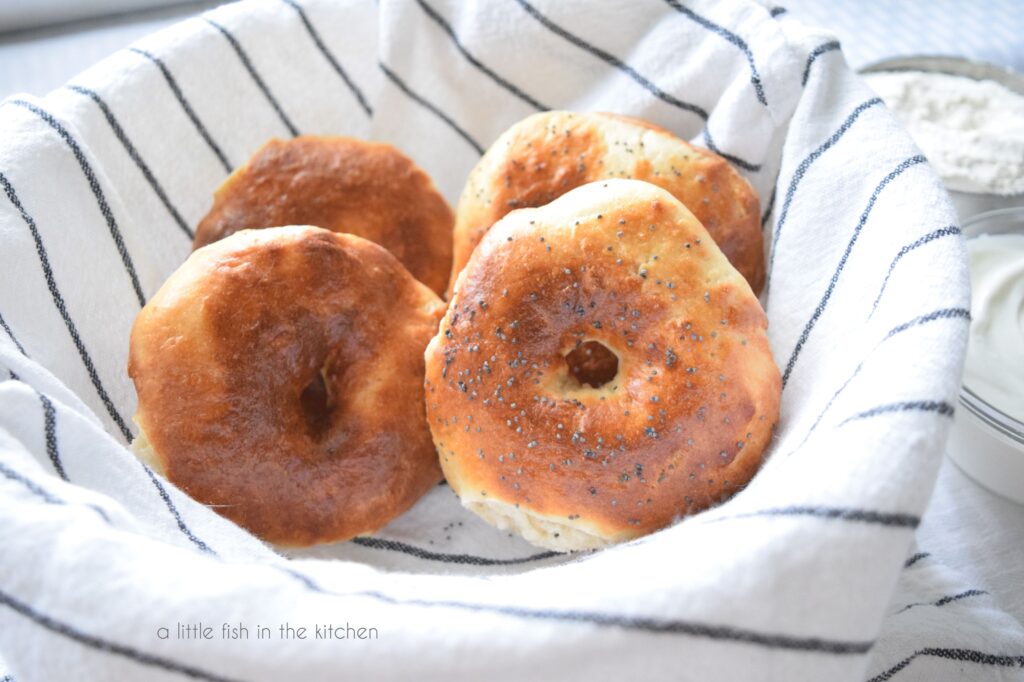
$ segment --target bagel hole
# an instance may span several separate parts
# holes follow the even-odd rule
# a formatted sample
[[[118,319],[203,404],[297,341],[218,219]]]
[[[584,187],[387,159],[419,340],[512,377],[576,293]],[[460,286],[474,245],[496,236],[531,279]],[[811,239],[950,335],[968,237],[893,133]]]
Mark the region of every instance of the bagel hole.
[[[300,400],[301,406],[312,434],[316,435],[324,431],[328,424],[331,410],[330,396],[325,379],[324,372],[322,368],[300,394]]]
[[[618,356],[606,346],[597,341],[588,341],[581,344],[565,356],[570,375],[581,387],[585,384],[595,388],[599,388],[616,377],[618,370]]]

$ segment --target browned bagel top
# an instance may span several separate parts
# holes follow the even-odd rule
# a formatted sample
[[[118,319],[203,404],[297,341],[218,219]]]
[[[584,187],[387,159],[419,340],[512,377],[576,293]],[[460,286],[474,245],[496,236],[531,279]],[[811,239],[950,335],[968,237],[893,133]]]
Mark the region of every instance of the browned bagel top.
[[[216,191],[213,206],[197,227],[194,248],[199,248],[239,230],[288,225],[313,225],[337,232],[352,233],[381,245],[398,258],[411,274],[439,294],[443,293],[450,269],[453,213],[427,174],[399,150],[390,145],[342,137],[303,136],[287,141],[272,139],[260,148],[247,163],[234,171]]]
[[[383,248],[361,238],[307,226],[243,231],[194,252],[141,311],[132,330],[129,369],[140,399],[136,419],[161,470],[186,493],[269,541],[292,546],[338,540],[375,530],[403,511],[441,477],[426,423],[422,399],[423,351],[443,311],[443,303]]]
[[[542,206],[568,191],[589,182],[611,178],[630,178],[648,181],[670,192],[690,209],[732,263],[748,281],[755,293],[759,293],[764,283],[764,259],[758,198],[750,184],[719,155],[685,142],[660,127],[633,118],[605,113],[581,113],[554,111],[529,116],[502,134],[472,171],[458,203],[455,228],[454,261],[449,289],[483,235],[500,217],[517,208]]]
[[[440,331],[427,349],[427,413],[447,478],[466,503],[497,503],[613,541],[658,529],[679,515],[701,509],[742,487],[756,471],[778,415],[780,378],[767,341],[767,319],[746,281],[728,262],[694,216],[670,194],[650,184],[631,180],[611,180],[587,184],[543,207],[509,213],[487,233],[460,276]],[[614,368],[613,376],[596,388],[579,380]],[[597,343],[615,355],[581,353]]]

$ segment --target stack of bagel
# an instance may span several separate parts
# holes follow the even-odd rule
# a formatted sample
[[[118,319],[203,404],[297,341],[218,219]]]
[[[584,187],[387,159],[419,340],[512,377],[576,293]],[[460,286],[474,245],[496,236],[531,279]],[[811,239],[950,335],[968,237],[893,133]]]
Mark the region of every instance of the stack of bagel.
[[[757,299],[765,274],[757,195],[726,160],[645,122],[616,115],[552,111],[528,117],[500,136],[470,174],[454,214],[423,171],[394,147],[346,138],[306,137],[267,143],[216,190],[213,207],[196,229],[195,251],[142,310],[132,330],[129,369],[139,397],[137,454],[186,492],[269,542],[289,547],[339,541],[374,532],[411,506],[443,476],[465,506],[499,529],[514,531],[534,544],[561,551],[599,548],[647,534],[732,495],[752,479],[778,420],[780,378],[766,338],[767,319]]]

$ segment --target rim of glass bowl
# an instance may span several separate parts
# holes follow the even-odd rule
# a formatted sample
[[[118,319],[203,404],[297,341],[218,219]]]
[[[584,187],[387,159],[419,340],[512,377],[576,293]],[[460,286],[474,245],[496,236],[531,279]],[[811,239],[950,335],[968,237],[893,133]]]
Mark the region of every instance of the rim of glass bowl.
[[[1009,415],[982,398],[968,387],[965,382],[961,384],[958,402],[967,410],[992,429],[1002,434],[1024,448],[1024,423]],[[965,237],[969,239],[986,233],[978,226],[1003,218],[1015,218],[1021,227],[1016,231],[1024,235],[1024,207],[1011,207],[977,214],[964,221],[962,227]]]
[[[884,72],[917,71],[962,76],[978,80],[992,80],[1019,94],[1024,95],[1024,75],[1010,68],[983,61],[949,55],[912,55],[885,59],[866,65],[858,70],[861,75]]]

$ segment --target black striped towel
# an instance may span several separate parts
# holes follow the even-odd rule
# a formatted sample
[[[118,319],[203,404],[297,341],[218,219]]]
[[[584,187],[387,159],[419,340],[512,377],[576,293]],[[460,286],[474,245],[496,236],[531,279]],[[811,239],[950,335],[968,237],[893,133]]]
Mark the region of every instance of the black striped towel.
[[[913,533],[931,492],[955,398],[966,338],[968,293],[962,246],[951,207],[935,175],[880,103],[846,67],[833,37],[800,24],[779,9],[747,2],[508,0],[464,4],[451,0],[260,0],[226,6],[152,36],[104,61],[45,98],[11,98],[0,106],[0,651],[0,678],[32,680],[636,679],[781,680],[939,679],[945,676],[1000,674],[1024,663],[1020,627],[924,558],[912,556]],[[192,228],[209,207],[213,188],[268,137],[313,133],[345,134],[394,142],[430,172],[450,201],[487,145],[511,123],[544,108],[618,111],[649,120],[728,156],[761,195],[772,269],[766,304],[773,350],[785,376],[782,419],[770,459],[753,483],[728,503],[643,540],[594,554],[568,557],[540,551],[483,525],[442,486],[377,536],[284,558],[175,489],[129,454],[135,396],[125,371],[129,327],[142,305],[189,253]]]

